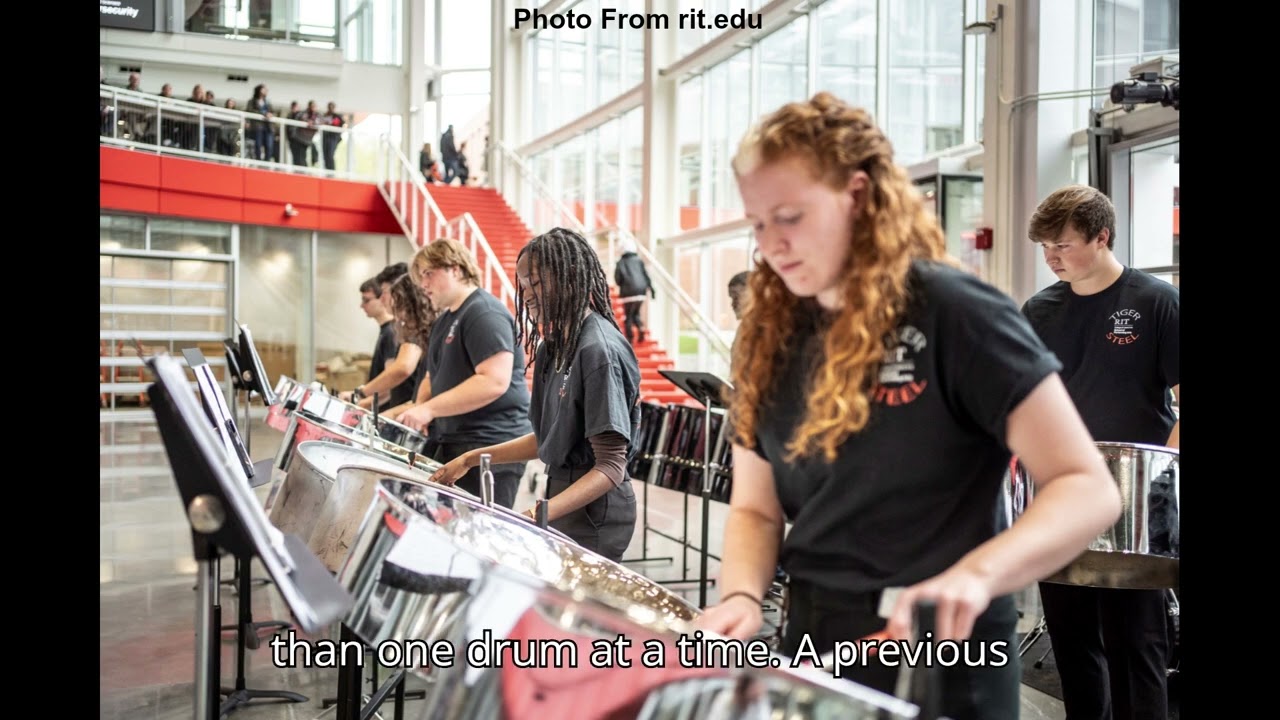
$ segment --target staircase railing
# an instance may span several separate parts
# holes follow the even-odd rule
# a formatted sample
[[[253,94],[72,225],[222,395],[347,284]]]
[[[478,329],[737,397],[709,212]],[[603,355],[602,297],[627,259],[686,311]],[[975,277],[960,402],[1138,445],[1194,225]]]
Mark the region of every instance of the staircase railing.
[[[630,232],[622,228],[602,225],[593,207],[584,207],[584,214],[598,228],[596,232],[606,229],[616,232],[616,239],[629,239],[645,263],[652,279],[656,281],[659,290],[674,301],[681,314],[690,322],[700,337],[727,366],[730,361],[731,349],[714,324],[701,310],[698,305],[683,289],[676,280],[644,245],[638,242]],[[559,220],[565,226],[586,237],[591,234],[582,220],[561,202],[541,180],[520,155],[500,140],[491,140],[491,147],[518,170],[523,181],[534,191],[537,198],[555,210]],[[614,260],[615,235],[610,235],[608,257],[604,258],[606,267],[612,267]],[[533,218],[524,218],[527,225],[534,226]]]
[[[481,287],[493,294],[511,309],[515,309],[515,291],[512,283],[471,213],[466,212],[448,221],[428,190],[424,179],[419,171],[386,135],[380,141],[378,188],[405,234],[415,249],[435,239],[444,237],[459,240],[481,263]]]

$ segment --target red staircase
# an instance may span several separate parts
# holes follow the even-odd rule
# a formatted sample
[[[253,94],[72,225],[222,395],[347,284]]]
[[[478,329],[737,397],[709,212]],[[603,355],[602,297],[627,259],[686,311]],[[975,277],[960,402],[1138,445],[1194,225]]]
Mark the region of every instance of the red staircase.
[[[507,276],[515,283],[515,268],[519,250],[534,236],[516,213],[495,190],[488,188],[428,185],[427,189],[447,220],[469,212],[484,235]],[[648,338],[634,346],[641,372],[641,400],[660,404],[679,403],[689,400],[686,395],[660,374],[657,370],[675,368],[674,361],[655,340]],[[616,294],[616,288],[610,288],[616,322],[623,327],[623,313]]]

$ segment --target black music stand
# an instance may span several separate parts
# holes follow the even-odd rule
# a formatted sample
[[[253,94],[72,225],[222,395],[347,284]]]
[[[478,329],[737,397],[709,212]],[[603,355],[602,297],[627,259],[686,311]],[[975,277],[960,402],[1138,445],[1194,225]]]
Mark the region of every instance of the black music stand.
[[[712,445],[711,426],[711,408],[725,409],[723,402],[724,390],[732,387],[712,373],[659,370],[661,374],[695,400],[703,404],[705,413],[703,433],[704,456],[701,495],[702,500],[700,557],[699,608],[706,608],[708,564],[709,511],[713,478],[719,467],[711,462]],[[685,549],[687,553],[687,535],[686,531]]]
[[[299,537],[281,534],[271,526],[249,487],[239,463],[231,460],[192,391],[180,362],[164,353],[147,360],[157,381],[146,390],[192,530],[193,554],[198,563],[197,654],[194,703],[196,720],[214,720],[260,698],[305,703],[306,697],[293,692],[253,690],[242,686],[242,673],[236,689],[224,703],[219,702],[220,659],[218,587],[218,562],[224,552],[248,562],[259,557],[298,623],[308,633],[318,632],[328,624],[343,617],[355,602]]]

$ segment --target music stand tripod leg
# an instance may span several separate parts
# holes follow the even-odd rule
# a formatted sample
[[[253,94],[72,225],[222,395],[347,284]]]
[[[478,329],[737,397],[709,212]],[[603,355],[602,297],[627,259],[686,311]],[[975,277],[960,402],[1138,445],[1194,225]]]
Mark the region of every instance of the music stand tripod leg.
[[[237,648],[237,669],[234,689],[222,689],[227,698],[221,703],[220,714],[225,715],[256,700],[279,700],[284,702],[299,703],[307,702],[309,698],[296,692],[279,690],[260,690],[247,688],[245,674],[245,654],[248,647],[255,649],[260,645],[255,626],[251,619],[250,572],[250,559],[238,557],[236,561],[240,568],[240,592],[238,601]],[[288,628],[290,624],[270,621]],[[251,632],[254,642],[248,641]]]

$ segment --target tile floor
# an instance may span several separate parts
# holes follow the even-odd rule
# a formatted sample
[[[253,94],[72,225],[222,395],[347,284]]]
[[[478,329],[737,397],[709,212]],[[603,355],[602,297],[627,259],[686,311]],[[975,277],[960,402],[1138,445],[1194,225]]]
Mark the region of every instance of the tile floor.
[[[123,412],[100,422],[100,717],[106,720],[167,720],[193,717],[195,579],[196,566],[190,556],[190,532],[153,417],[148,411]],[[335,697],[337,682],[334,670],[275,668],[264,640],[261,649],[247,653],[245,673],[249,689],[298,691],[309,699],[302,703],[254,703],[236,710],[229,718],[287,720],[333,716],[334,710],[321,708],[322,699]],[[682,578],[679,544],[650,533],[646,541],[640,528],[626,557],[676,557],[673,563],[637,563],[631,567],[659,581]],[[677,492],[650,487],[648,519],[650,526],[676,536],[681,535],[683,499]],[[1060,701],[1033,688],[1023,686],[1022,717],[1031,720],[1059,720],[1065,716]],[[253,620],[286,619],[289,612],[270,585],[252,592]],[[274,456],[282,435],[257,419],[250,437],[250,454],[257,460]],[[222,683],[233,684],[235,677],[235,635],[222,635]],[[226,586],[220,594],[224,625],[234,621],[236,594]],[[724,508],[713,504],[710,548],[717,555]],[[698,500],[691,501],[690,534],[697,539],[701,528]],[[673,587],[696,605],[699,591],[696,583]],[[699,556],[688,552],[689,577],[698,575]],[[1034,622],[1034,597],[1030,600],[1026,629]],[[526,484],[517,507],[524,507],[530,490]],[[232,568],[224,562],[221,577],[232,578]],[[708,575],[718,575],[717,562],[711,560]],[[411,677],[408,688],[421,687],[421,681]],[[710,587],[707,599],[715,601],[715,589]],[[643,487],[637,486],[637,496],[643,500]],[[258,489],[263,500],[267,487]]]

